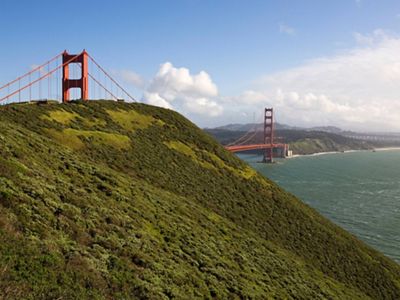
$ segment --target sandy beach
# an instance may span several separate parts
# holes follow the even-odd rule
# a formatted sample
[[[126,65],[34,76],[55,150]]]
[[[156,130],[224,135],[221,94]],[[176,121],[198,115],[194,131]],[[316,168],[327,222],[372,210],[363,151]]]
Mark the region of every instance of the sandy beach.
[[[321,152],[309,154],[295,154],[290,157],[286,157],[288,158],[292,158],[308,156],[317,156],[331,154],[347,153],[358,152],[364,152],[379,151],[383,151],[400,150],[400,147],[383,147],[381,148],[377,148],[365,150],[365,149],[356,150],[336,151]]]

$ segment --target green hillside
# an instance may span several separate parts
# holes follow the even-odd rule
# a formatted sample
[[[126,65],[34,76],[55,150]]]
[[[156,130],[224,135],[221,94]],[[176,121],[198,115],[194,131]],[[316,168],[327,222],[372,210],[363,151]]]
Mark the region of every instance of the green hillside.
[[[280,130],[277,134],[284,137],[284,140],[288,143],[295,154],[310,154],[323,152],[336,151],[361,150],[373,149],[377,144],[375,143],[352,139],[338,134],[319,131],[306,131],[284,130]]]
[[[142,104],[91,101],[87,103],[32,105],[7,105],[0,109],[0,299],[287,299],[400,299],[400,266],[325,219],[314,210],[257,173],[222,147],[211,137],[175,112]]]

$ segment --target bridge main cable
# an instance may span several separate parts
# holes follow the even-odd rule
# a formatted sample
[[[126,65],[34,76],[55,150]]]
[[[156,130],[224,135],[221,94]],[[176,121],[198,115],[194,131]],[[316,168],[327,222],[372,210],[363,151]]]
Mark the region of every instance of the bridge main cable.
[[[108,74],[108,72],[99,65],[90,54],[87,54],[88,56],[91,60],[104,74],[126,94],[132,101],[136,102],[136,101],[121,85]],[[108,93],[109,91],[103,87]],[[112,95],[111,92],[110,95]],[[92,78],[93,80],[93,77]]]
[[[234,141],[226,145],[226,146],[230,146],[241,145],[249,140],[254,137],[257,132],[258,132],[257,127],[257,126],[261,125],[256,122],[255,122],[254,126],[251,128],[243,135]],[[252,133],[253,129],[254,130],[253,134],[249,137],[248,136],[247,138],[248,134]],[[246,139],[243,141],[241,140]]]
[[[91,73],[88,73],[89,77],[102,88],[109,94],[114,98],[117,100],[119,99],[111,92],[101,83],[93,76],[92,77]]]
[[[242,145],[247,142],[249,141],[256,136],[259,131],[255,130],[252,135],[247,138],[243,141],[241,141],[240,143],[234,144],[237,145]]]
[[[35,68],[23,75],[10,82],[6,84],[1,87],[0,86],[0,90],[1,90],[9,86],[26,77],[43,68],[44,66],[48,65],[60,57],[61,57],[62,53],[59,54],[51,59],[45,63]]]
[[[39,78],[33,81],[12,93],[2,98],[0,98],[0,102],[1,102],[19,93],[29,87],[42,80],[46,78],[52,74],[59,69],[70,63],[76,59],[81,54],[78,54],[63,64],[62,64]]]
[[[231,146],[239,144],[240,141],[244,139],[247,139],[247,137],[251,132],[252,134],[252,132],[255,127],[253,126],[252,128],[248,130],[245,134],[241,136],[237,139],[232,142],[227,144],[226,146]]]

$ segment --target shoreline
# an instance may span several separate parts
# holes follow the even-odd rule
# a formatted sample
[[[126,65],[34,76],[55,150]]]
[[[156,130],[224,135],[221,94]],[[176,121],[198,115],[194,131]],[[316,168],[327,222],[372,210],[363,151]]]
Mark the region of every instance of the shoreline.
[[[400,147],[396,146],[398,147],[384,147],[369,149],[348,150],[342,151],[332,151],[320,152],[309,154],[295,154],[289,157],[283,158],[286,159],[293,159],[303,157],[309,157],[326,155],[333,154],[343,154],[357,152],[372,152],[391,151],[400,151]],[[255,154],[255,156],[263,156],[260,154]],[[240,154],[244,154],[242,153],[237,153]]]
[[[336,151],[318,152],[310,154],[295,154],[290,157],[285,157],[289,159],[294,158],[308,156],[316,156],[332,154],[348,153],[357,152],[370,152],[383,151],[400,150],[400,147],[380,147],[382,148],[364,149],[350,150],[340,151]]]
[[[400,147],[383,147],[379,148],[376,148],[373,150],[378,151],[385,151],[396,150],[400,150]]]

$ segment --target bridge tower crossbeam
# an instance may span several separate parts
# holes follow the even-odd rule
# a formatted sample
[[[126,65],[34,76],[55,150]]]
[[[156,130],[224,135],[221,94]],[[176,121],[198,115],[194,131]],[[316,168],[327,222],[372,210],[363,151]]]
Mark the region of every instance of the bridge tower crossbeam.
[[[81,99],[87,101],[89,98],[88,77],[89,79],[88,70],[88,55],[85,50],[78,55],[74,54],[70,54],[66,51],[63,52],[62,57],[63,68],[62,73],[63,78],[62,79],[62,102],[65,103],[70,101],[70,88],[80,88],[81,94]],[[79,63],[81,68],[81,78],[77,79],[70,79],[69,69],[69,65],[73,63]]]

